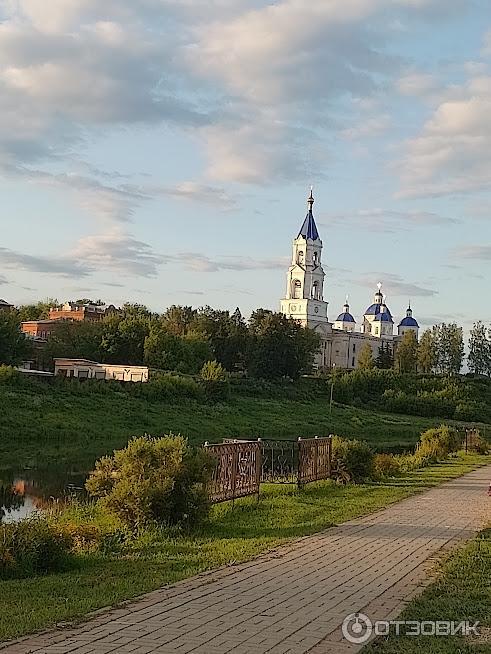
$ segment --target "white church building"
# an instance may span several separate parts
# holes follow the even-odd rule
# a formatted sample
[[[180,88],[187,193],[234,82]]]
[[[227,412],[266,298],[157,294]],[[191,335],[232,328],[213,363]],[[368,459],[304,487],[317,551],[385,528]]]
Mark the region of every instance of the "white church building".
[[[380,345],[388,343],[393,351],[406,331],[413,331],[418,339],[419,326],[409,305],[405,316],[398,325],[396,334],[394,334],[394,319],[387,305],[379,283],[372,303],[364,312],[362,325],[357,325],[347,301],[334,322],[330,322],[328,316],[328,303],[324,299],[324,283],[325,275],[322,265],[322,244],[313,214],[314,200],[312,190],[308,199],[308,212],[297,236],[293,242],[291,265],[288,269],[286,295],[281,301],[280,309],[282,313],[319,333],[321,337],[321,349],[316,359],[316,366],[321,369],[337,368],[346,369],[353,369],[357,367],[359,354],[366,343],[370,344],[374,358],[378,357]]]

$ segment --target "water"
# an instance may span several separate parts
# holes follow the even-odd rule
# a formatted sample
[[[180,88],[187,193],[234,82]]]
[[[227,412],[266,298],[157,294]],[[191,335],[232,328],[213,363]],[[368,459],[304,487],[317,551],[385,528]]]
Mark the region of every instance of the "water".
[[[71,472],[53,469],[45,470],[31,469],[29,470],[6,470],[0,471],[0,522],[6,523],[18,521],[50,506],[55,502],[62,502],[69,498],[85,496],[84,485],[87,473]]]

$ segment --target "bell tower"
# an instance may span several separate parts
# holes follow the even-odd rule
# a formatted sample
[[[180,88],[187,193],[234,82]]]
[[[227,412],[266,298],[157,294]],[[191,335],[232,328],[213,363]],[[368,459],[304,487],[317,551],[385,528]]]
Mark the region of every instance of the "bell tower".
[[[313,215],[314,198],[312,188],[308,200],[308,212],[297,236],[293,241],[292,260],[287,273],[287,285],[285,298],[281,300],[281,312],[288,317],[299,320],[303,325],[313,329],[328,324],[328,303],[323,300],[323,289],[325,274],[321,263],[322,244]]]

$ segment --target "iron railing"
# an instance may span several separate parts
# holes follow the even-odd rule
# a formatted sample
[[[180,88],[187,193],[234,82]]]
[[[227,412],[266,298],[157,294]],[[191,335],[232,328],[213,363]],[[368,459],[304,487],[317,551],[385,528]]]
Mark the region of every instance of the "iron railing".
[[[209,487],[209,495],[212,502],[217,503],[259,493],[261,474],[261,447],[259,441],[239,441],[216,444],[205,443],[205,447],[210,454],[216,458],[217,464],[213,472]]]
[[[322,438],[316,438],[312,439],[299,439],[298,444],[298,484],[300,487],[305,484],[330,478],[332,465],[332,437]]]

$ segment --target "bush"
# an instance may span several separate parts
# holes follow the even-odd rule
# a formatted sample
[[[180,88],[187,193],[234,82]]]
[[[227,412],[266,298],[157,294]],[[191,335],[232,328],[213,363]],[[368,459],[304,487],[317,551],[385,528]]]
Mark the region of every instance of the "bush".
[[[70,543],[68,538],[53,527],[43,518],[36,517],[25,519],[15,523],[0,525],[0,578],[4,579],[15,577],[30,577],[63,569],[68,561]]]
[[[337,481],[341,483],[355,482],[356,483],[372,477],[374,473],[373,467],[374,461],[374,452],[366,442],[355,440],[349,440],[343,439],[337,436],[333,436],[332,441],[332,477]]]
[[[216,361],[207,361],[203,366],[201,370],[200,375],[206,399],[212,402],[216,402],[224,400],[228,398],[230,393],[230,389],[228,379],[228,374],[221,364]]]
[[[378,479],[397,476],[400,472],[401,468],[399,458],[389,454],[383,453],[375,454],[373,465],[373,469],[375,478]]]
[[[439,459],[446,459],[448,455],[461,449],[461,438],[456,429],[442,424],[440,427],[427,430],[422,434],[415,454],[419,454],[423,457],[427,456],[435,461]]]
[[[478,433],[473,435],[468,444],[467,450],[482,455],[486,455],[491,450],[489,442]]]
[[[126,448],[114,452],[114,456],[101,458],[86,483],[86,487],[90,494],[98,499],[102,506],[114,514],[125,524],[134,529],[152,522],[167,524],[185,524],[194,525],[208,516],[209,502],[206,486],[215,464],[211,456],[203,450],[190,448],[183,437],[170,435],[162,438],[156,438],[145,436],[131,440]]]

